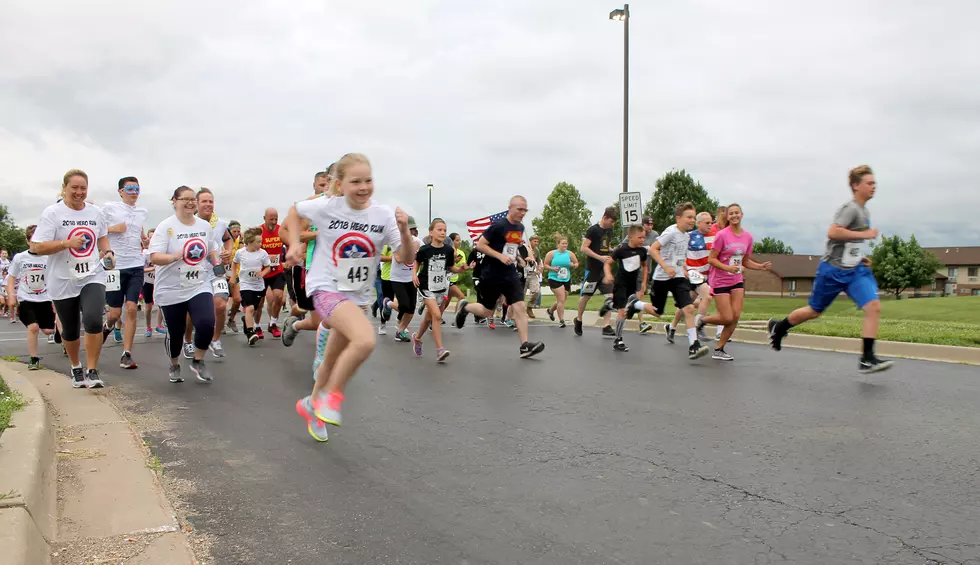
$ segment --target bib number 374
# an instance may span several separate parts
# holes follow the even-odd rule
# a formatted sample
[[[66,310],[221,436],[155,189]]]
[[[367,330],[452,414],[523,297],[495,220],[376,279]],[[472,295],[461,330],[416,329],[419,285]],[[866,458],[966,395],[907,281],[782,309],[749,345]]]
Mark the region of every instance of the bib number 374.
[[[338,291],[356,292],[373,286],[375,274],[375,263],[373,258],[342,259],[338,260],[339,273],[338,282]]]

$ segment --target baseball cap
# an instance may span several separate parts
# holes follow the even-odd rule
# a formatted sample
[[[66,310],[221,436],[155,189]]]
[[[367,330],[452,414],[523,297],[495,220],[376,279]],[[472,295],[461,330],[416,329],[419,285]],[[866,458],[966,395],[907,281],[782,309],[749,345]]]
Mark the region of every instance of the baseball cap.
[[[652,217],[648,216],[642,216],[642,224],[648,224],[652,225],[653,221]]]
[[[415,220],[414,217],[410,216],[408,218],[408,229],[417,229],[417,225]]]

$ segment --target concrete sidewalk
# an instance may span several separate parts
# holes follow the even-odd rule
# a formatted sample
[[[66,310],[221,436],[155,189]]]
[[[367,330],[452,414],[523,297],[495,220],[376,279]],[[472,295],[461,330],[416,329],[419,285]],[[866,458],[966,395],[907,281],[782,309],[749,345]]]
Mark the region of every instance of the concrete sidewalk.
[[[43,535],[6,541],[30,556],[29,560],[13,561],[13,565],[47,563],[55,565],[80,565],[90,563],[106,563],[134,565],[198,564],[158,479],[157,472],[161,470],[131,425],[104,396],[105,392],[72,389],[67,376],[45,370],[28,373],[24,365],[0,361],[0,370],[7,381],[25,381],[39,392],[50,416],[45,434],[56,435],[56,442],[48,442],[38,457],[42,460],[57,461],[57,524],[47,532],[38,527]],[[49,476],[27,476],[24,480],[39,484],[54,479]],[[39,490],[53,490],[51,485],[33,487]]]

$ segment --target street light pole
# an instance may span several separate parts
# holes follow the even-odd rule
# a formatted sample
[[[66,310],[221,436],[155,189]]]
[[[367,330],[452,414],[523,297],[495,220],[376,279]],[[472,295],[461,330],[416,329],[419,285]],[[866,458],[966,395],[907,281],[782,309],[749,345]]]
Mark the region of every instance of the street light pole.
[[[433,184],[427,184],[428,196],[428,215],[429,223],[431,226],[432,216],[432,198]]]
[[[623,9],[619,9],[613,10],[608,16],[612,20],[624,21],[624,82],[623,95],[624,99],[623,114],[623,160],[622,171],[623,175],[622,184],[622,192],[628,192],[628,163],[629,113],[629,9],[629,4],[625,4]]]

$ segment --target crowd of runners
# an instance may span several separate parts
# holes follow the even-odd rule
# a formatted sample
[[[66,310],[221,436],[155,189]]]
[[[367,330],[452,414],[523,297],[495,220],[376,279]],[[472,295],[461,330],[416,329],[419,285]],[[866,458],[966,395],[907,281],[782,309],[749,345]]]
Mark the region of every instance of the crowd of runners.
[[[26,325],[30,369],[40,368],[39,334],[62,346],[71,363],[71,383],[74,388],[103,388],[98,359],[109,335],[122,345],[120,368],[137,369],[132,349],[142,306],[146,338],[163,333],[171,383],[183,383],[181,355],[198,382],[210,383],[215,379],[205,358],[224,359],[223,335],[241,334],[249,347],[266,338],[260,323],[265,311],[268,335],[290,348],[301,330],[317,333],[312,359],[313,389],[295,405],[315,440],[328,441],[328,425],[340,426],[346,384],[375,349],[376,335],[387,335],[389,322],[395,316],[394,340],[412,344],[413,354],[421,357],[429,333],[438,363],[448,360],[444,314],[454,297],[457,303],[451,325],[462,330],[470,315],[480,324],[496,329],[495,318],[518,333],[520,358],[541,354],[546,345],[529,339],[529,323],[545,282],[556,298],[546,315],[564,329],[565,303],[572,290],[572,273],[581,263],[566,234],[553,234],[556,248],[539,258],[540,236],[525,237],[526,198],[512,196],[506,214],[482,232],[468,257],[461,249],[462,239],[439,218],[432,221],[423,239],[413,217],[375,202],[371,164],[362,154],[348,154],[314,177],[312,195],[290,207],[281,225],[277,208],[266,208],[262,223],[248,228],[217,215],[213,191],[180,186],[169,196],[174,213],[147,232],[147,210],[139,205],[141,188],[135,176],[118,180],[118,199],[98,207],[88,201],[87,173],[73,169],[64,174],[61,195],[25,232],[31,248],[9,259],[0,251],[5,315]],[[691,361],[705,356],[714,340],[713,360],[734,361],[726,350],[744,308],[744,269],[768,270],[771,263],[753,260],[753,237],[743,226],[743,209],[737,204],[700,212],[688,202],[676,204],[675,223],[656,232],[650,217],[626,228],[625,238],[612,232],[619,213],[611,206],[584,235],[579,251],[586,265],[572,330],[583,337],[583,316],[592,297],[603,295],[601,336],[612,339],[615,351],[629,352],[623,336],[626,321],[637,317],[640,334],[655,329],[644,317],[661,318],[670,293],[677,311],[662,327],[667,342],[674,343],[677,326],[684,321]],[[807,306],[769,323],[770,344],[777,352],[791,328],[819,316],[843,291],[865,312],[860,372],[875,372],[892,366],[875,355],[880,305],[866,245],[877,236],[865,206],[877,189],[871,169],[863,165],[848,173],[853,198],[841,206],[828,229],[826,247]],[[456,283],[465,271],[472,271],[477,300],[469,301]],[[414,316],[422,316],[416,332],[408,332]],[[706,325],[716,326],[715,337],[708,336]],[[380,320],[375,331],[370,316]]]

